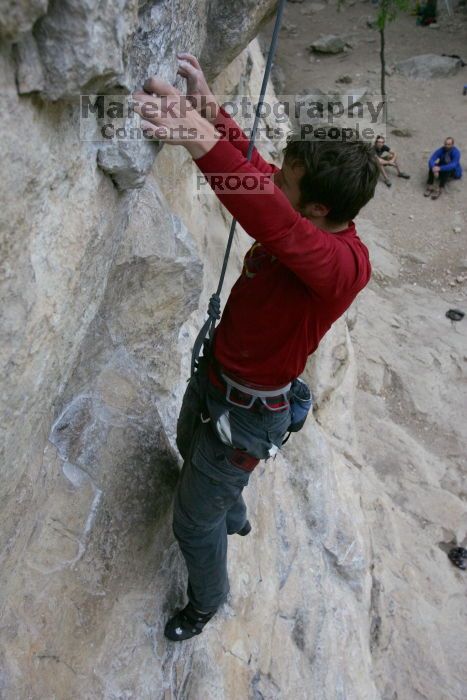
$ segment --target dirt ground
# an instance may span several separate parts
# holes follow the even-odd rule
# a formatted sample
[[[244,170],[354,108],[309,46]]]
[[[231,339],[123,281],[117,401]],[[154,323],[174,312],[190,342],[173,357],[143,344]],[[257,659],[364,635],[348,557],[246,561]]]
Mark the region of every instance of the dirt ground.
[[[453,77],[423,81],[412,80],[394,73],[386,78],[388,105],[387,143],[398,153],[401,166],[412,177],[408,181],[397,177],[393,168],[390,173],[393,186],[389,189],[381,181],[374,198],[362,212],[362,216],[372,220],[391,239],[391,247],[400,251],[401,271],[399,279],[401,284],[411,283],[422,284],[440,294],[448,306],[464,306],[467,293],[467,201],[465,191],[465,177],[450,184],[445,196],[436,201],[423,197],[429,155],[442,144],[445,136],[452,135],[462,153],[467,155],[467,96],[462,96],[462,86],[467,83],[467,67]],[[376,16],[376,8],[370,1],[348,3],[338,12],[336,3],[327,4],[305,1],[286,4],[276,60],[282,74],[284,93],[293,94],[319,88],[323,91],[368,86],[378,90],[380,77],[379,50],[379,33],[367,27],[367,18]],[[387,66],[415,55],[430,53],[459,54],[467,63],[467,11],[458,11],[450,18],[443,5],[437,28],[417,26],[415,16],[401,15],[387,28],[386,57]],[[344,53],[335,55],[310,54],[308,46],[322,34],[346,35],[353,47]],[[401,138],[390,134],[394,128],[410,129],[413,136]],[[268,44],[272,29],[271,22],[262,35],[263,48]],[[345,74],[353,79],[351,85],[340,85],[335,80]],[[455,277],[465,276],[465,282],[456,282]],[[467,159],[464,155],[464,170],[467,164]],[[460,227],[461,233],[453,232]]]

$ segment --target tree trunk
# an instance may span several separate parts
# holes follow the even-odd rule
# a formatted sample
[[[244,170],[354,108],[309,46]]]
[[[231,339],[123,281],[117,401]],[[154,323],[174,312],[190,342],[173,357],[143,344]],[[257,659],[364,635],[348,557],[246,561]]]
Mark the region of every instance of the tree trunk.
[[[387,111],[386,88],[385,77],[386,77],[385,54],[385,24],[379,29],[380,37],[380,52],[381,74],[381,95],[384,102],[383,112],[385,123],[387,119]]]

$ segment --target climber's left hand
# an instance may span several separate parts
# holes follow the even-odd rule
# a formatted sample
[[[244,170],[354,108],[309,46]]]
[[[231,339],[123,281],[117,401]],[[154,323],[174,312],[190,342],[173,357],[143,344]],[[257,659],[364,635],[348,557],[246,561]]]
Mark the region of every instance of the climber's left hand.
[[[170,84],[156,77],[151,77],[144,83],[144,92],[133,93],[134,111],[141,116],[141,127],[155,139],[174,145],[184,145],[196,159],[209,151],[220,137],[214,126],[201,116],[191,104],[189,100]]]

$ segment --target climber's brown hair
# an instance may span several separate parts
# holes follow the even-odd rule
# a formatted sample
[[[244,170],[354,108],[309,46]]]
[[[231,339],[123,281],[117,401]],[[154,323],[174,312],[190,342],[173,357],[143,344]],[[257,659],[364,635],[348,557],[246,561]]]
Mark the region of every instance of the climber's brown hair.
[[[373,146],[354,137],[350,138],[335,126],[329,127],[325,126],[326,138],[322,139],[312,138],[303,139],[301,134],[295,133],[289,136],[287,145],[283,150],[285,163],[289,165],[302,165],[306,170],[299,183],[301,194],[300,206],[304,206],[308,203],[320,203],[330,208],[326,218],[335,223],[344,223],[354,218],[365,204],[373,197],[379,175],[379,167]],[[335,136],[340,132],[343,134],[341,139]]]

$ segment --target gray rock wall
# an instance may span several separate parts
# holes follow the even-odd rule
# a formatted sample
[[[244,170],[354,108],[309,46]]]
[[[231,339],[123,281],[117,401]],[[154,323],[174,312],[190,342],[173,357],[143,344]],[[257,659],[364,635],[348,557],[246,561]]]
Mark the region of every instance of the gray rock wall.
[[[5,340],[5,424],[8,441],[2,460],[5,477],[2,481],[2,693],[6,698],[83,697],[95,698],[238,697],[306,697],[311,687],[325,699],[338,691],[341,697],[378,697],[370,677],[370,651],[359,619],[365,618],[370,584],[365,540],[349,510],[353,484],[337,474],[343,465],[317,424],[311,423],[300,444],[290,444],[286,457],[258,469],[247,494],[256,532],[247,542],[231,541],[232,601],[201,638],[178,649],[166,643],[161,631],[168,613],[185,598],[185,569],[170,528],[170,503],[180,464],[173,442],[177,411],[188,372],[189,350],[217,278],[230,219],[211,194],[204,198],[193,192],[194,165],[182,149],[164,147],[138,190],[120,191],[96,164],[96,147],[77,140],[74,105],[52,104],[16,94],[12,63],[6,55],[9,130],[9,160],[23,160],[8,172],[9,207],[2,212],[12,251],[4,287],[10,313]],[[220,77],[214,88],[220,94],[233,94],[240,89],[258,93],[264,64],[258,45],[252,44]],[[344,380],[351,383],[349,334],[343,321],[333,332],[344,352],[339,374],[324,354],[320,381],[329,400]],[[227,288],[237,276],[249,238],[238,233],[227,280]],[[352,664],[341,664],[352,639]]]
[[[274,462],[259,465],[245,494],[255,529],[248,538],[230,538],[231,599],[200,637],[180,646],[167,643],[162,632],[168,612],[185,601],[186,571],[171,529],[171,500],[181,462],[173,445],[176,417],[188,372],[190,349],[218,276],[230,218],[212,195],[201,196],[193,187],[196,168],[183,148],[109,147],[79,140],[77,96],[83,91],[132,91],[150,71],[175,80],[175,52],[186,48],[201,56],[217,94],[258,93],[265,62],[255,40],[245,48],[274,2],[218,2],[60,3],[24,2],[2,8],[1,101],[3,167],[1,222],[1,306],[0,605],[0,697],[4,700],[58,698],[126,700],[285,698],[324,700],[367,700],[428,697],[461,700],[460,657],[442,607],[460,616],[458,579],[443,581],[444,553],[430,549],[417,560],[422,576],[408,563],[418,535],[407,538],[407,503],[395,511],[393,494],[409,488],[417,518],[427,518],[430,541],[465,535],[459,493],[460,473],[454,467],[444,476],[449,494],[434,491],[436,460],[429,460],[402,431],[390,423],[393,444],[404,444],[426,487],[426,500],[419,501],[410,471],[386,483],[377,470],[398,461],[396,447],[385,462],[382,420],[391,420],[373,395],[410,380],[410,364],[372,361],[387,348],[377,345],[384,335],[372,312],[385,298],[386,281],[397,275],[398,263],[391,252],[375,246],[374,284],[330,331],[306,370],[316,396],[315,416]],[[249,241],[240,230],[235,239],[226,288],[234,281]],[[436,622],[438,643],[434,646],[424,624],[414,625],[417,605]],[[439,570],[434,593],[424,588],[433,557]],[[263,153],[272,160],[278,156],[276,145],[262,144]],[[428,401],[421,388],[410,392],[415,404]],[[367,226],[365,232],[375,241],[380,235]]]

